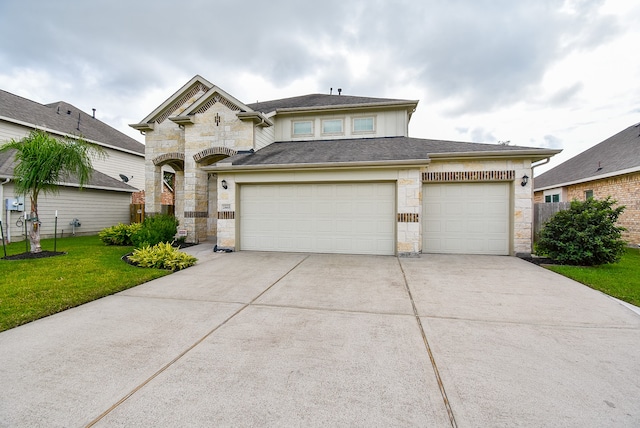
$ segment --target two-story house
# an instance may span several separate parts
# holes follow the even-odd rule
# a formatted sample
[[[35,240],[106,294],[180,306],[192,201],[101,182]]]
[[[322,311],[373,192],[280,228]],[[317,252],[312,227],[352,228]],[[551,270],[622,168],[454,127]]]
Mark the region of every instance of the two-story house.
[[[58,213],[57,234],[96,234],[104,228],[121,222],[128,223],[130,218],[130,208],[133,195],[144,189],[144,145],[96,118],[95,113],[89,114],[68,103],[60,101],[48,104],[41,104],[0,89],[0,145],[12,140],[20,140],[34,130],[44,131],[57,138],[82,138],[101,147],[107,155],[105,159],[94,159],[92,164],[94,171],[90,182],[81,191],[77,182],[60,183],[57,194],[42,195],[39,200],[39,209],[42,237],[54,237],[55,214]],[[25,237],[24,218],[31,210],[29,198],[15,192],[14,182],[15,152],[7,151],[0,154],[0,215],[3,222],[3,233],[7,241],[22,241]]]
[[[163,168],[175,171],[175,212],[191,243],[213,238],[219,247],[240,250],[361,254],[412,255],[423,253],[517,254],[531,252],[532,232],[532,163],[554,156],[558,150],[413,138],[408,136],[408,125],[419,101],[348,96],[340,93],[317,94],[246,104],[198,75],[193,78],[139,123],[131,125],[146,135],[146,213],[160,212]]]

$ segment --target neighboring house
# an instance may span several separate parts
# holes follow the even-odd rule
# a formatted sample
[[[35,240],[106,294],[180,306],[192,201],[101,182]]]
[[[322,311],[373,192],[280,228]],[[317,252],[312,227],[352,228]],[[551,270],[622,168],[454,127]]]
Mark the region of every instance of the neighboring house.
[[[59,194],[40,196],[39,209],[43,237],[54,236],[54,212],[58,211],[58,232],[67,235],[74,230],[70,223],[77,218],[81,226],[75,228],[76,234],[96,234],[102,229],[120,222],[129,223],[131,196],[144,188],[144,145],[109,126],[94,117],[65,102],[59,102],[43,105],[0,89],[0,146],[12,139],[20,140],[35,129],[43,130],[55,137],[83,138],[102,147],[107,154],[106,158],[93,161],[94,172],[90,183],[80,190],[77,183],[61,183]],[[14,152],[5,152],[0,155],[0,211],[5,234],[13,241],[24,239],[24,227],[19,227],[21,217],[31,209],[29,199],[15,194],[13,182]],[[18,206],[11,205],[16,200],[25,204]],[[126,184],[121,177],[126,177]]]
[[[592,198],[603,199],[610,196],[626,207],[617,224],[628,229],[623,235],[623,238],[634,244],[640,244],[640,123],[631,126],[572,158],[535,178],[534,183],[535,203],[552,202],[567,202]]]
[[[238,250],[403,255],[430,253],[514,254],[532,252],[532,187],[523,178],[532,176],[532,163],[557,154],[558,150],[408,138],[408,124],[419,101],[318,94],[250,104],[246,104],[197,75],[140,122],[131,126],[146,134],[146,212],[161,212],[162,171],[168,164],[175,172],[175,211],[190,243],[213,238],[219,247]]]

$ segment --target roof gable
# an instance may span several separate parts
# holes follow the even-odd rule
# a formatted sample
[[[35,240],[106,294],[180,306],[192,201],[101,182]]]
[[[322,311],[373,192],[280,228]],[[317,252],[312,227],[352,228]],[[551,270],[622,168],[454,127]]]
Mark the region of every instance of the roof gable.
[[[192,104],[204,94],[206,94],[209,90],[215,86],[210,82],[198,75],[196,75],[171,96],[155,109],[150,114],[137,124],[132,124],[129,126],[139,130],[152,130],[154,123],[161,123],[175,113],[179,108],[187,103],[193,98],[197,96],[196,100],[192,100]]]
[[[0,90],[0,119],[36,129],[41,129],[54,134],[69,136],[81,137],[92,142],[139,154],[144,154],[144,145],[74,106],[68,103],[61,101],[44,105],[2,90]]]
[[[640,171],[640,123],[629,127],[603,141],[535,178],[534,185],[536,189],[555,187],[570,183],[589,181],[601,177],[615,175],[636,169]]]

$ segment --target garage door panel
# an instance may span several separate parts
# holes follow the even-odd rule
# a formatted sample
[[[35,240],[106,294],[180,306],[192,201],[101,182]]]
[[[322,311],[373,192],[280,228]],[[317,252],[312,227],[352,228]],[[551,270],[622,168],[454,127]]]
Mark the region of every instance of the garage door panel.
[[[240,248],[249,250],[379,254],[395,254],[395,185],[391,183],[338,183],[334,184],[292,184],[242,185],[240,192]]]
[[[505,255],[509,253],[510,224],[509,217],[509,206],[510,185],[506,183],[436,183],[423,185],[423,251],[439,253],[482,254],[498,254]]]

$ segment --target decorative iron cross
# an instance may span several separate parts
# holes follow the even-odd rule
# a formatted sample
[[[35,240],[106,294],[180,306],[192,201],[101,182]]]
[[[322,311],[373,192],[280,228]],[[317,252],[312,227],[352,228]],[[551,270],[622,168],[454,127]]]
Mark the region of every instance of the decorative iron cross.
[[[220,126],[219,125],[221,119],[219,114],[217,113],[216,112],[215,119],[216,126]]]

